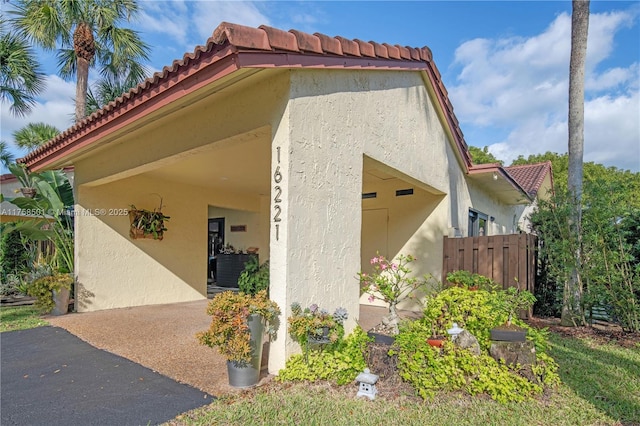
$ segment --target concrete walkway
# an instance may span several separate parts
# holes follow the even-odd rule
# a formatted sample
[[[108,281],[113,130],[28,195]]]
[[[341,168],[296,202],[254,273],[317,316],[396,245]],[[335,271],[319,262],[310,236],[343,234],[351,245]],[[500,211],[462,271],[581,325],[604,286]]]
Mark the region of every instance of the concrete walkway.
[[[193,302],[115,309],[84,313],[74,313],[62,316],[46,318],[51,324],[67,330],[74,335],[96,347],[121,356],[158,372],[179,382],[187,384],[215,396],[237,392],[238,390],[229,386],[226,368],[226,361],[216,350],[199,344],[195,337],[196,333],[207,329],[211,319],[206,313],[207,299]],[[358,322],[366,331],[380,323],[380,318],[388,312],[386,308],[366,306],[361,306]],[[264,372],[262,380],[269,380]]]

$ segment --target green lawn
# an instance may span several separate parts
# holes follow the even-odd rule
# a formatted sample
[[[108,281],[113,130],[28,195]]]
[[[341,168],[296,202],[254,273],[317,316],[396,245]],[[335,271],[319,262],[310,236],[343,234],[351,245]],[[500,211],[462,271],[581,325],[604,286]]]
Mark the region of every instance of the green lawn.
[[[42,319],[38,310],[31,306],[19,306],[15,307],[0,307],[0,332],[28,329],[48,325],[48,323]]]
[[[408,397],[387,400],[383,394],[374,401],[355,399],[356,386],[346,386],[340,389],[329,385],[283,384],[274,383],[230,397],[223,398],[206,407],[182,415],[168,424],[175,425],[397,425],[579,425],[640,425],[640,348],[626,349],[611,344],[599,345],[589,341],[562,337],[551,334],[552,354],[558,362],[563,385],[537,400],[503,405],[483,397],[471,397],[458,394],[442,394],[427,402]]]

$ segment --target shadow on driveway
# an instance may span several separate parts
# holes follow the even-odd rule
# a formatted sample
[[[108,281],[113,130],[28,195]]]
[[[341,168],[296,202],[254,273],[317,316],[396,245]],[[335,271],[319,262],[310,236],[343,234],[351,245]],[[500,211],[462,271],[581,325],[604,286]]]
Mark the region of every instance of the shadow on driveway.
[[[42,327],[26,330],[0,333],[1,364],[0,425],[142,425],[163,423],[184,412],[212,402],[213,397],[192,387],[176,382],[149,369],[119,356],[97,349],[58,327]]]

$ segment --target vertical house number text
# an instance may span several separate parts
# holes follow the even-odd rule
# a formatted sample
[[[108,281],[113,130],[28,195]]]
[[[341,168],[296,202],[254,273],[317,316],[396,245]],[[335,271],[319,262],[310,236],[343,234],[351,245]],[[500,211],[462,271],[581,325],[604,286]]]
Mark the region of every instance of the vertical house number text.
[[[282,189],[280,185],[279,185],[282,181],[282,175],[280,171],[280,147],[276,147],[277,153],[277,165],[273,175],[274,187],[274,214],[273,219],[275,226],[276,236],[276,240],[279,240],[279,223],[282,219],[280,218],[281,214],[281,208],[280,204],[282,201]]]

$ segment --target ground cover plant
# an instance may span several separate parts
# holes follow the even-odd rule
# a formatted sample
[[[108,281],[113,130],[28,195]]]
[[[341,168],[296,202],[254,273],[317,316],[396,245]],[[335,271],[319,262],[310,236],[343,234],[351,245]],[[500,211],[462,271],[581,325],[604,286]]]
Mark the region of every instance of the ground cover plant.
[[[380,385],[381,392],[375,401],[354,398],[358,388],[355,383],[347,386],[337,386],[326,381],[310,382],[271,382],[263,386],[232,395],[224,396],[208,406],[183,414],[166,425],[306,425],[456,425],[499,425],[503,426],[558,425],[607,425],[628,426],[640,423],[640,396],[637,391],[640,387],[640,336],[625,334],[617,341],[600,337],[597,330],[587,327],[580,329],[580,335],[567,335],[551,331],[549,353],[557,360],[562,384],[539,397],[521,402],[498,403],[485,396],[471,396],[456,392],[438,392],[434,398],[425,401],[411,393],[390,391]]]
[[[470,291],[462,287],[449,287],[427,301],[421,320],[405,323],[396,339],[397,349],[392,350],[398,355],[398,364],[400,376],[415,387],[417,393],[425,399],[432,397],[440,390],[461,391],[474,395],[483,393],[502,403],[525,400],[541,394],[545,388],[558,384],[557,366],[548,353],[549,348],[546,335],[543,331],[532,328],[517,318],[512,318],[512,310],[504,308],[513,298],[515,289],[492,291],[482,290]],[[537,362],[528,369],[518,365],[506,365],[497,361],[488,354],[491,343],[489,333],[491,329],[509,321],[527,330],[528,337],[535,346]],[[432,347],[426,342],[433,334],[446,336],[448,328],[452,327],[453,323],[457,323],[476,337],[481,351],[479,355],[472,354],[469,350],[457,347],[449,339],[441,349]]]
[[[46,321],[41,318],[39,309],[33,306],[19,306],[15,307],[8,306],[0,308],[0,332],[28,329],[48,325]]]

